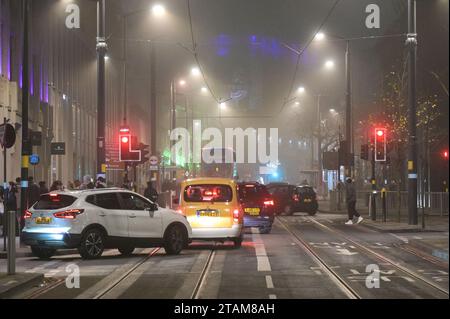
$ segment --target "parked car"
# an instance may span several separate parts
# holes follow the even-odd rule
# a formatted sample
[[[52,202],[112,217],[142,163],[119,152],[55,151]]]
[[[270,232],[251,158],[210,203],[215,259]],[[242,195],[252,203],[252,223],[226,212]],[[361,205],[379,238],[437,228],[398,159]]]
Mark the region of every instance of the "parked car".
[[[261,233],[270,233],[274,219],[274,201],[271,194],[267,190],[266,186],[256,182],[248,182],[244,183],[240,183],[238,192],[241,205],[244,212],[244,227],[258,227]]]
[[[233,241],[235,247],[240,247],[243,240],[243,212],[239,202],[239,198],[237,192],[237,185],[234,180],[223,178],[198,178],[184,181],[181,186],[181,193],[178,201],[180,213],[185,215],[192,228],[192,238],[199,240],[207,240],[222,241],[229,240]]]
[[[267,185],[268,192],[273,196],[276,213],[281,214],[291,215],[295,212],[306,212],[312,216],[316,214],[318,209],[317,195],[313,187],[306,185],[297,186],[286,183],[272,183]]]
[[[25,227],[21,233],[22,240],[25,244],[31,246],[32,253],[39,258],[50,258],[58,249],[77,248],[83,259],[93,259],[101,256],[105,248],[116,248],[124,255],[129,255],[137,248],[142,248],[163,246],[167,254],[179,254],[181,250],[187,246],[192,232],[190,226],[185,217],[172,210],[160,207],[156,204],[136,193],[122,189],[108,188],[66,192],[60,191],[41,195],[39,201],[25,212]]]

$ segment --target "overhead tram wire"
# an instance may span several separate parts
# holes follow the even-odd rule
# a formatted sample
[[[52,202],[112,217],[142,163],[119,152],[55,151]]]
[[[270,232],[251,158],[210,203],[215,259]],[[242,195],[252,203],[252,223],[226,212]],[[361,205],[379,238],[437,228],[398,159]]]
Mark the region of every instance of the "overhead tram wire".
[[[296,64],[293,76],[290,84],[288,93],[283,100],[283,101],[282,105],[278,113],[272,117],[276,117],[280,115],[284,109],[284,108],[288,102],[293,90],[297,77],[300,64],[300,61],[303,54],[309,47],[314,40],[315,37],[317,33],[319,33],[328,20],[331,15],[341,0],[336,0],[333,5],[330,9],[320,25],[319,26],[316,31],[307,43],[298,53]]]
[[[217,104],[224,102],[225,101],[221,101],[214,92],[205,75],[204,69],[202,65],[199,60],[197,49],[197,45],[195,39],[194,31],[193,29],[192,12],[191,14],[190,0],[186,0],[187,2],[188,16],[190,32],[191,36],[192,46],[192,53],[202,76],[203,80],[209,91],[211,95]]]

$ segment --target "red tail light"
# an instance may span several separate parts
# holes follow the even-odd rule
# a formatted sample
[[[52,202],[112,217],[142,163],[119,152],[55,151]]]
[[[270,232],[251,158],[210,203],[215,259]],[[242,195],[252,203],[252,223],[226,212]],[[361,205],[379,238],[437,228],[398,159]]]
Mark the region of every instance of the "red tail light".
[[[32,217],[32,213],[30,211],[26,210],[24,215],[24,219],[28,219]]]
[[[300,196],[298,194],[294,194],[292,197],[293,200],[295,201],[299,201],[300,200]]]
[[[71,209],[73,210],[69,210],[53,213],[54,217],[58,218],[67,219],[75,219],[77,215],[78,215],[84,212],[84,209]]]
[[[241,208],[237,208],[233,210],[233,220],[235,223],[239,223],[239,222],[241,218],[241,216],[243,216],[242,210]]]
[[[272,200],[265,200],[264,203],[265,206],[274,206],[274,201]]]

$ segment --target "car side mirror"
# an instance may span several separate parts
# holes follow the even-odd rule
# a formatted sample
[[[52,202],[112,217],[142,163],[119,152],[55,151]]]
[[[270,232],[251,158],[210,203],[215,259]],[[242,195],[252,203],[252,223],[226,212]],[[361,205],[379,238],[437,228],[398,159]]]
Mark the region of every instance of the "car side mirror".
[[[158,209],[158,205],[155,203],[151,203],[148,210],[151,211],[157,211]]]

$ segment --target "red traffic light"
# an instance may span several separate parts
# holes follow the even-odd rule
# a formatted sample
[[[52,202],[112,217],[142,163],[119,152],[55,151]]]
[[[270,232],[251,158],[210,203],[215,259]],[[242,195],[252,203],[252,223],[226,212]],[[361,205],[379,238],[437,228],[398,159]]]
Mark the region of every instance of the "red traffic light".
[[[376,132],[377,136],[382,137],[384,135],[384,131],[382,130],[377,130],[377,134]]]
[[[444,158],[448,158],[449,154],[448,151],[444,151],[443,154]]]
[[[129,139],[127,136],[123,136],[121,139],[121,142],[124,143],[128,143]]]

